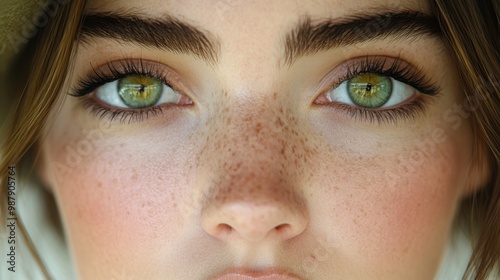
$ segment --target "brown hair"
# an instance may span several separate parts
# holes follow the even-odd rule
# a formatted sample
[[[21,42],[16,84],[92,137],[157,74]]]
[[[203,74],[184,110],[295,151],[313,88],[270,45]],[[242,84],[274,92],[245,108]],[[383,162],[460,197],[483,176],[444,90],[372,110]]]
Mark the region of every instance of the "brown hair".
[[[479,230],[473,241],[474,250],[464,279],[486,280],[489,275],[497,275],[500,264],[500,182],[499,170],[500,154],[499,148],[500,92],[499,22],[500,2],[495,0],[433,0],[431,4],[442,29],[443,40],[455,59],[466,97],[475,109],[471,111],[477,147],[486,147],[486,153],[477,153],[477,159],[489,164],[488,172],[489,179],[485,187],[473,195],[463,206],[463,210],[468,213]],[[30,68],[13,90],[5,91],[0,94],[0,99],[13,107],[12,113],[4,124],[0,145],[0,197],[2,205],[1,218],[6,216],[5,210],[7,199],[7,179],[5,173],[9,165],[21,163],[26,154],[42,136],[43,128],[49,121],[49,113],[61,96],[65,78],[69,71],[85,4],[85,0],[74,0],[62,7],[32,43],[34,52],[33,58],[28,64]],[[43,270],[44,266],[32,244],[31,250]],[[17,75],[22,73],[21,67],[11,67],[11,71]],[[21,228],[21,233],[29,244],[29,238]],[[50,278],[45,270],[45,277]]]
[[[57,101],[63,88],[64,82],[68,72],[84,9],[85,0],[76,0],[74,1],[58,1],[58,12],[49,20],[47,24],[27,47],[25,52],[20,55],[20,61],[13,61],[17,67],[10,67],[9,76],[1,77],[3,85],[13,84],[4,81],[15,81],[11,88],[4,88],[0,95],[2,103],[10,105],[11,110],[2,126],[2,134],[0,140],[0,168],[1,172],[0,177],[0,218],[4,219],[7,214],[7,174],[8,167],[20,163],[28,151],[41,136],[45,126],[48,122],[49,113]],[[51,279],[44,265],[25,229],[21,217],[17,217],[18,231],[44,274],[45,278]],[[31,173],[32,166],[27,170],[19,170],[19,172]]]
[[[474,249],[473,254],[464,278],[486,279],[488,274],[499,274],[500,256],[500,181],[499,171],[500,153],[499,147],[500,139],[500,43],[498,39],[500,35],[500,1],[492,0],[435,0],[432,5],[441,27],[443,34],[443,40],[454,57],[459,71],[460,81],[471,108],[473,127],[476,137],[476,159],[490,162],[489,171],[489,180],[484,189],[472,195],[471,199],[464,204],[473,222],[479,229],[477,240],[473,240]],[[485,143],[487,147],[487,156],[478,152]]]

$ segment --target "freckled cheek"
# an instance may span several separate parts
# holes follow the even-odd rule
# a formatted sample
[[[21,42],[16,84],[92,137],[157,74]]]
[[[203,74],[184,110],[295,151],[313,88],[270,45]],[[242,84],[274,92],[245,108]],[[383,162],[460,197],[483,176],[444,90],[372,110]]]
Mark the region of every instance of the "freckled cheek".
[[[383,156],[391,153],[380,153],[380,156],[355,162],[347,160],[343,164],[345,168],[338,164],[329,170],[338,170],[331,173],[329,177],[335,176],[335,184],[329,183],[327,198],[321,205],[328,205],[330,226],[341,247],[345,247],[346,254],[377,266],[392,261],[402,262],[419,259],[422,264],[428,259],[436,258],[448,232],[458,200],[461,181],[460,176],[462,163],[454,159],[452,149],[444,148],[439,152],[427,155],[422,154],[420,159],[410,150],[396,154],[392,150],[392,156]]]
[[[168,242],[175,239],[183,225],[183,216],[181,215],[182,191],[185,187],[186,177],[176,160],[163,160],[169,157],[160,153],[150,154],[127,148],[127,154],[106,150],[98,150],[93,156],[85,158],[77,167],[73,168],[64,175],[55,189],[58,201],[62,208],[63,216],[70,232],[70,237],[80,241],[87,245],[91,243],[97,247],[105,248],[111,252],[122,253],[132,246],[143,249],[156,246],[155,242]],[[61,153],[60,157],[65,157],[66,153]],[[136,250],[127,250],[131,252]]]

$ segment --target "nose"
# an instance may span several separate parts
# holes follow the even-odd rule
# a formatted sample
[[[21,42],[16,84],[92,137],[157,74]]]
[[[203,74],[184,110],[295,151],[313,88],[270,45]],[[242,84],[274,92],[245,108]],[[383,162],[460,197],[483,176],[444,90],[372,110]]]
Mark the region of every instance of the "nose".
[[[304,218],[300,215],[295,214],[279,205],[259,205],[249,202],[234,202],[225,204],[217,211],[205,211],[204,214],[202,225],[206,232],[219,239],[225,241],[240,238],[253,243],[261,241],[267,238],[272,239],[286,240],[298,235],[305,229],[306,223]]]
[[[255,175],[247,176],[241,174],[237,176],[232,176],[231,180],[222,186],[213,186],[218,189],[215,194],[209,197],[207,203],[202,211],[202,226],[207,233],[223,241],[229,242],[233,240],[243,240],[250,243],[257,243],[267,239],[277,241],[290,239],[300,234],[306,229],[307,221],[305,207],[300,198],[291,188],[282,182],[265,178],[257,179]]]
[[[229,243],[242,241],[254,244],[266,240],[276,242],[288,240],[300,235],[306,228],[308,220],[306,202],[298,178],[305,171],[300,169],[300,159],[306,157],[299,147],[302,142],[295,138],[292,127],[296,125],[281,107],[272,108],[271,103],[255,104],[250,100],[236,110],[228,109],[227,116],[232,118],[232,122],[219,121],[228,124],[223,131],[213,126],[215,138],[210,138],[201,166],[207,173],[211,174],[209,180],[202,180],[209,183],[208,187],[204,182],[203,200],[201,214],[201,225],[206,232],[214,237]]]

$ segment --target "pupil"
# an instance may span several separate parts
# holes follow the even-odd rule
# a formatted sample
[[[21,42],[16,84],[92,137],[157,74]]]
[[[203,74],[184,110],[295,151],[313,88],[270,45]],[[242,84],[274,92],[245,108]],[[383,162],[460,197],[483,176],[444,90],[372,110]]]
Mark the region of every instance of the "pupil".
[[[140,86],[139,91],[140,93],[144,93],[145,89],[145,86],[141,85]]]
[[[372,87],[371,83],[367,83],[366,87],[366,91],[371,91]]]

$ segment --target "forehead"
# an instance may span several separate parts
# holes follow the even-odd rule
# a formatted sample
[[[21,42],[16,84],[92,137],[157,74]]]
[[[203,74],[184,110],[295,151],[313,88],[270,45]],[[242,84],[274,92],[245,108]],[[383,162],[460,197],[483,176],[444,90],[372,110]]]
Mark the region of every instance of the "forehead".
[[[177,39],[171,45],[193,45],[193,42],[209,45],[208,55],[201,55],[209,60],[217,56],[218,48],[222,47],[225,53],[239,53],[243,50],[253,49],[264,57],[281,53],[285,45],[288,58],[284,60],[290,62],[298,55],[327,49],[396,33],[402,34],[420,33],[421,25],[431,33],[435,32],[435,22],[425,23],[426,17],[415,19],[421,15],[431,15],[425,1],[411,0],[356,0],[352,1],[338,0],[267,1],[229,0],[185,1],[146,0],[139,3],[135,1],[90,1],[86,12],[91,15],[112,15],[129,21],[116,21],[112,24],[101,21],[86,20],[84,33],[101,34],[109,34],[109,30],[97,31],[113,25],[118,38],[124,39],[149,46],[147,41],[151,41],[158,46],[157,39],[165,38],[170,42],[177,33]],[[153,24],[144,25],[136,21],[153,20]],[[138,25],[148,28],[129,28]],[[203,46],[198,46],[194,49],[208,49]],[[145,38],[144,34],[151,34],[150,38]],[[326,46],[324,41],[331,41]],[[340,25],[344,27],[333,30]]]
[[[344,17],[362,12],[393,11],[407,10],[429,12],[428,0],[353,0],[349,1],[343,0],[181,0],[145,0],[139,1],[117,0],[90,0],[87,6],[88,12],[114,12],[139,13],[145,16],[157,17],[170,16],[186,20],[195,25],[200,25],[206,28],[216,27],[229,29],[234,26],[227,23],[243,23],[252,24],[246,27],[254,29],[261,27],[268,29],[285,28],[288,21],[294,23],[304,17],[309,17],[317,19]]]

